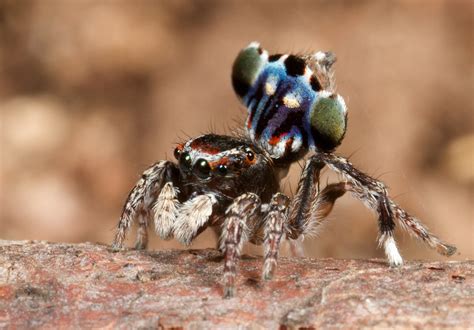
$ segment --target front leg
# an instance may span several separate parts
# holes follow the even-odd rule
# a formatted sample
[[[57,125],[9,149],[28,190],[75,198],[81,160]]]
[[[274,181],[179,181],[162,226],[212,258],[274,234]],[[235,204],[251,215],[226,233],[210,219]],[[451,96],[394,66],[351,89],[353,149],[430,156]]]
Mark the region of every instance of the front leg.
[[[236,264],[243,245],[248,240],[254,226],[258,210],[260,206],[260,198],[256,195],[252,193],[242,195],[235,199],[233,203],[228,208],[225,214],[225,221],[223,226],[223,230],[220,242],[220,248],[224,255],[224,298],[234,297],[235,291]]]
[[[214,212],[214,207],[218,205],[218,199],[213,193],[204,194],[196,196],[183,203],[178,212],[178,215],[173,226],[173,231],[175,238],[183,244],[189,245],[194,238],[207,227],[211,216]]]
[[[169,194],[159,194],[171,190],[172,200],[173,203],[177,203],[176,196],[177,191],[172,182],[177,181],[178,174],[179,170],[174,163],[167,161],[161,161],[151,166],[144,172],[139,180],[129,194],[126,201],[120,218],[112,245],[113,250],[118,250],[122,248],[127,232],[130,228],[135,218],[139,217],[139,227],[137,233],[137,238],[136,247],[140,249],[146,248],[147,242],[147,227],[151,214],[160,213],[162,214],[155,219],[155,227],[161,227],[160,231],[166,236],[171,232],[171,227],[163,223],[163,229],[161,224],[162,215],[168,215],[168,218],[174,215],[169,213],[170,209],[160,210],[163,212],[153,212],[153,207],[157,200],[159,201],[163,198],[169,198]],[[163,191],[164,185],[170,189]],[[174,208],[171,208],[171,212],[174,212]]]

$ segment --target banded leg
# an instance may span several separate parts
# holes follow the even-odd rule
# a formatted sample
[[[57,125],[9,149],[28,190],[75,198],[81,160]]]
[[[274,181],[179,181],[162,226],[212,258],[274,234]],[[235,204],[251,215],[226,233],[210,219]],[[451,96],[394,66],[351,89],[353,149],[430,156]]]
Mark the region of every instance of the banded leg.
[[[233,203],[228,208],[225,214],[225,220],[222,234],[220,242],[220,248],[224,254],[224,298],[234,297],[235,291],[236,264],[241,251],[243,244],[249,239],[249,235],[252,231],[252,227],[256,224],[251,222],[255,220],[256,212],[260,205],[260,200],[258,196],[252,193],[242,195],[235,199]]]
[[[343,175],[348,181],[348,188],[354,196],[363,202],[370,209],[377,211],[379,218],[379,229],[380,233],[379,244],[383,245],[388,259],[391,266],[400,266],[403,262],[402,258],[399,253],[393,234],[395,226],[394,217],[398,220],[402,227],[407,230],[417,238],[423,241],[443,255],[451,255],[456,251],[455,247],[447,244],[431,233],[428,230],[419,220],[411,216],[388,197],[387,189],[383,183],[369,176],[355,168],[349,161],[341,157],[327,153],[320,153],[311,157],[311,161],[321,164],[325,164],[337,172]]]
[[[317,228],[321,224],[331,211],[337,198],[341,197],[346,192],[347,188],[344,182],[328,185],[320,192],[319,185],[320,171],[325,165],[308,160],[302,173],[297,192],[290,206],[290,213],[288,229],[288,237],[292,239],[296,239],[302,235],[310,235],[315,233]]]
[[[148,231],[147,229],[148,225],[148,221],[150,217],[150,215],[148,211],[142,209],[138,214],[138,222],[139,226],[137,230],[137,236],[135,245],[135,249],[139,250],[146,249],[146,248],[148,244]]]
[[[136,244],[140,247],[145,247],[147,240],[144,233],[146,229],[152,206],[165,181],[172,181],[173,172],[178,171],[176,165],[168,161],[162,161],[153,165],[146,170],[129,194],[126,201],[120,218],[112,245],[113,250],[118,250],[122,248],[128,230],[136,217],[139,215],[144,218],[140,220],[140,225]]]
[[[183,203],[179,211],[179,214],[174,225],[173,232],[177,240],[186,245],[189,245],[194,238],[206,227],[213,212],[213,208],[217,203],[218,201],[214,194],[210,194],[199,195]]]
[[[281,238],[285,229],[287,222],[287,214],[289,202],[289,198],[281,193],[277,193],[273,197],[270,203],[268,212],[264,219],[264,240],[265,252],[264,259],[263,280],[270,280],[273,276],[276,267],[280,245]]]

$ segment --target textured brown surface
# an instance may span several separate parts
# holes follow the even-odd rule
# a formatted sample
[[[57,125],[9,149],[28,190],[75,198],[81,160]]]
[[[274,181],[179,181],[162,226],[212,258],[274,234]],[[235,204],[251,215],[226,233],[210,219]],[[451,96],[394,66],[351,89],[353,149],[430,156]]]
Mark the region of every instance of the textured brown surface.
[[[277,328],[282,325],[301,327],[356,327],[360,326],[413,328],[430,326],[435,327],[474,327],[474,262],[410,262],[399,270],[390,269],[380,260],[282,259],[274,281],[265,284],[260,280],[261,258],[244,256],[240,264],[237,298],[223,300],[221,284],[222,265],[218,252],[211,250],[166,251],[156,252],[129,250],[113,254],[106,246],[90,244],[59,244],[40,242],[0,241],[0,327],[116,327],[120,328],[141,327],[170,327],[200,328],[204,327],[235,328],[239,326],[255,328]]]

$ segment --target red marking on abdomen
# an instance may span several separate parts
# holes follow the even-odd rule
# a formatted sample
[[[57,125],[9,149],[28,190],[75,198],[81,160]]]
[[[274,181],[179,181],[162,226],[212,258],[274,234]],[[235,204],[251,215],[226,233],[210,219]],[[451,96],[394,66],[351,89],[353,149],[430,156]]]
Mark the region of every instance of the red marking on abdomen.
[[[281,139],[281,136],[272,136],[270,140],[269,139],[268,143],[273,146],[279,143]]]

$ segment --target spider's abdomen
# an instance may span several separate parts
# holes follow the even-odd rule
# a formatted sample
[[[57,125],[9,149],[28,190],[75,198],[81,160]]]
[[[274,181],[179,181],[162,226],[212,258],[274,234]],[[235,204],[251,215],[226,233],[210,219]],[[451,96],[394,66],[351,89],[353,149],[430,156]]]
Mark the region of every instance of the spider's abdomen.
[[[301,157],[310,149],[317,149],[323,151],[330,151],[336,148],[342,141],[346,130],[347,118],[347,109],[342,97],[334,93],[330,67],[335,60],[333,54],[319,52],[314,55],[307,57],[291,55],[269,55],[266,51],[261,49],[257,43],[253,43],[240,52],[234,63],[232,74],[232,80],[234,89],[241,99],[248,111],[246,127],[252,140],[271,154],[272,158],[284,161],[297,159]]]

